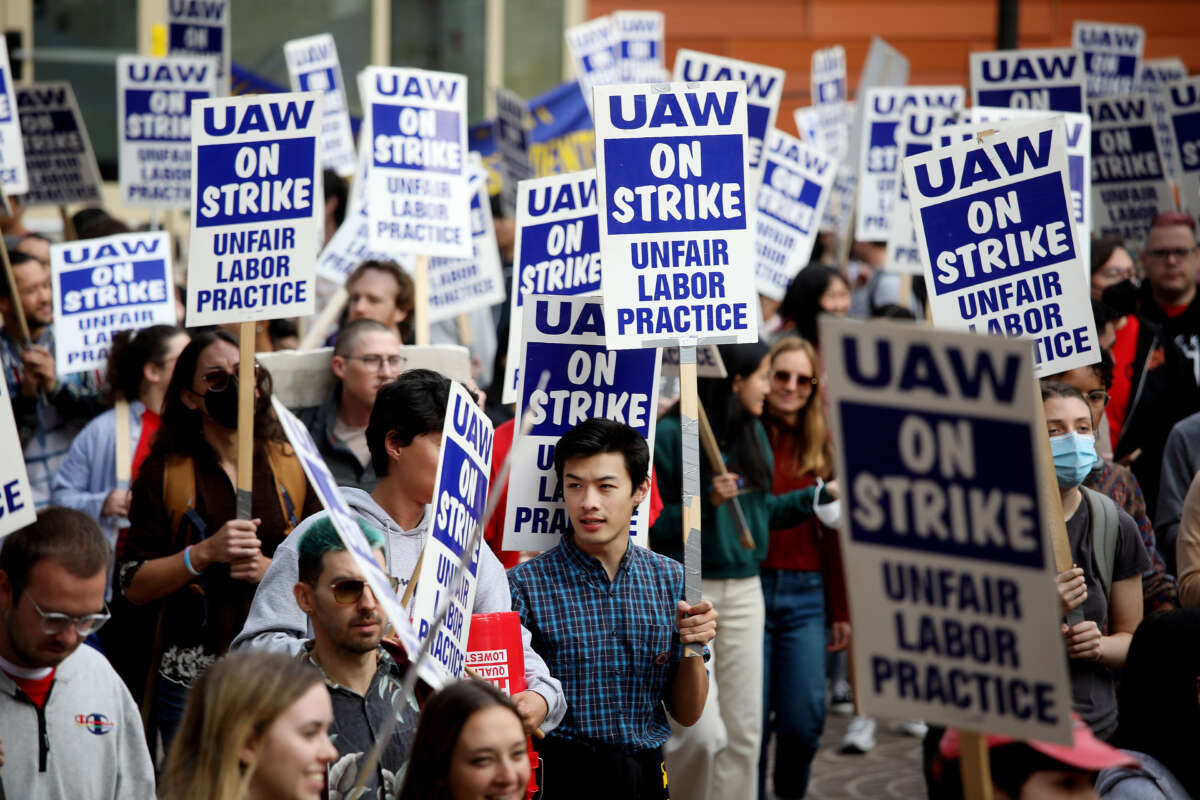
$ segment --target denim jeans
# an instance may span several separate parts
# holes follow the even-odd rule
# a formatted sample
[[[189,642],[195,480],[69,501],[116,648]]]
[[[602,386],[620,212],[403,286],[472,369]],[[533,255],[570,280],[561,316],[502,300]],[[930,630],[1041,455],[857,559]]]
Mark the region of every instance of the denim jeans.
[[[812,761],[816,753],[825,722],[826,709],[825,686],[825,655],[826,637],[822,573],[814,571],[773,570],[763,568],[761,576],[766,612],[764,639],[764,733],[759,769],[759,798],[768,798],[766,775],[768,744],[773,733],[776,743],[774,766],[774,794],[782,798],[802,798],[806,794]]]
[[[187,699],[188,687],[182,685],[159,674],[157,678],[156,691],[156,726],[163,739],[163,751],[168,753],[182,718]]]

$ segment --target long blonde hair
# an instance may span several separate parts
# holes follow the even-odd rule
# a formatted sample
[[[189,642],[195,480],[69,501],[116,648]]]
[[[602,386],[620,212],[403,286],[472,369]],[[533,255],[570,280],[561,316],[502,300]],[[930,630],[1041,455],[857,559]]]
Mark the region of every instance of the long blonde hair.
[[[813,388],[807,403],[800,411],[799,430],[801,441],[798,458],[791,467],[797,475],[810,473],[825,479],[831,477],[833,469],[833,454],[825,418],[823,384],[818,382]],[[773,371],[778,356],[789,352],[800,351],[807,357],[815,374],[821,368],[816,350],[810,342],[798,336],[791,335],[780,339],[773,344],[769,352],[770,363]],[[768,401],[764,422],[774,421]]]
[[[181,724],[170,749],[166,771],[161,781],[160,796],[164,800],[245,800],[255,765],[242,763],[242,753],[246,746],[262,737],[276,718],[322,679],[318,671],[294,658],[280,654],[256,652],[238,652],[220,659],[192,683]]]

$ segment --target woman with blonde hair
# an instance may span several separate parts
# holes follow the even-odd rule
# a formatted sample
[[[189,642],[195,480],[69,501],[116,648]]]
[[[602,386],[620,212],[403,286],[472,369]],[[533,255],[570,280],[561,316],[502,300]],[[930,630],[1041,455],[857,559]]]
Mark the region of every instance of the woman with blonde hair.
[[[159,794],[165,800],[320,800],[325,789],[327,766],[338,757],[327,733],[334,719],[328,691],[319,672],[299,660],[280,654],[240,651],[218,660],[193,682],[184,714],[170,751]]]

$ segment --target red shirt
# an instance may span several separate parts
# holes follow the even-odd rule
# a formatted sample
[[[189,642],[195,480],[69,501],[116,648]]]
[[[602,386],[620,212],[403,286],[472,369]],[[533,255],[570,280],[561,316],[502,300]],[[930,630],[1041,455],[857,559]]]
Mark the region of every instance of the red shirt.
[[[148,455],[154,436],[159,430],[161,423],[161,415],[147,408],[143,412],[141,421],[142,425],[139,439],[133,457],[131,471],[131,479],[136,479],[142,463]]]
[[[1130,315],[1125,318],[1125,324],[1117,330],[1111,352],[1114,363],[1113,379],[1107,413],[1110,429],[1111,441],[1114,447],[1119,440],[1131,397],[1133,371],[1140,325],[1138,316]]]
[[[4,672],[39,709],[43,708],[55,676],[55,669],[51,668],[47,670],[46,674],[40,677],[27,677],[28,674],[39,672],[39,670],[22,670],[26,675],[16,674],[12,670],[18,669],[13,665],[6,663],[2,668]]]

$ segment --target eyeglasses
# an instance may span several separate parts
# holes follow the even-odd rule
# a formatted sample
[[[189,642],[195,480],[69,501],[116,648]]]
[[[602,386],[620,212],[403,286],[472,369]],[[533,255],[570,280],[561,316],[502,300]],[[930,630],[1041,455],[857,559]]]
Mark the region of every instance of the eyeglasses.
[[[820,384],[820,379],[811,375],[781,371],[775,371],[772,375],[772,379],[777,383],[785,385],[791,383],[793,379],[801,386],[808,385],[814,388]]]
[[[1177,260],[1182,260],[1195,252],[1196,246],[1188,248],[1162,248],[1145,251],[1146,257],[1157,261],[1165,261],[1169,258],[1173,257]]]
[[[1094,406],[1106,406],[1110,399],[1110,394],[1103,390],[1093,390],[1085,394],[1087,401]]]
[[[106,603],[103,612],[76,617],[61,613],[43,611],[34,600],[30,597],[31,602],[41,618],[41,631],[47,635],[58,635],[73,627],[80,637],[84,638],[99,630],[111,617]]]
[[[339,604],[353,604],[360,600],[367,585],[366,581],[359,579],[345,579],[330,584],[334,599]],[[389,575],[388,582],[393,594],[399,589],[399,579]]]
[[[214,368],[202,373],[200,378],[207,388],[217,392],[223,391],[228,387],[230,380],[236,373],[219,368]],[[261,371],[261,364],[255,363],[254,366],[256,381]]]
[[[406,362],[405,357],[400,355],[390,355],[386,356],[378,354],[370,354],[363,356],[346,356],[345,358],[361,361],[369,370],[378,371],[386,364],[390,369],[398,371]]]

